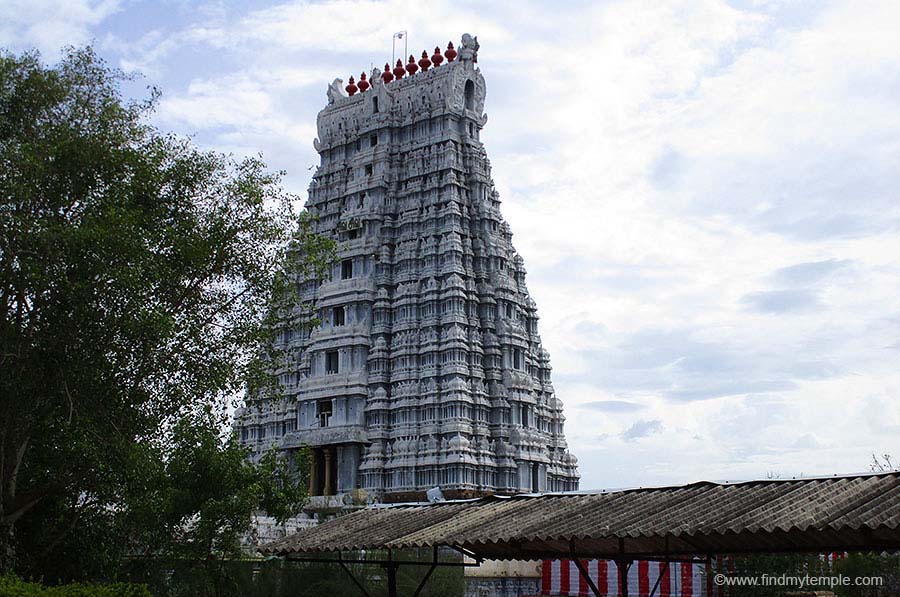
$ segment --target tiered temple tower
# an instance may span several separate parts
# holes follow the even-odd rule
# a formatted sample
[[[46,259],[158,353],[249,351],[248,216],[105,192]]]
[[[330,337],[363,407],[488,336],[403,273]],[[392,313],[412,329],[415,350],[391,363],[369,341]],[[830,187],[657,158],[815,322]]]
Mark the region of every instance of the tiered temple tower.
[[[329,280],[298,283],[298,302],[313,304],[321,323],[311,330],[297,329],[284,334],[281,343],[293,354],[292,365],[277,371],[285,400],[251,400],[237,415],[242,441],[258,454],[273,444],[288,452],[306,444],[313,453],[311,488],[313,495],[341,495],[359,489],[385,500],[422,499],[429,488],[440,487],[447,497],[578,489],[577,459],[568,452],[563,432],[563,410],[551,384],[549,355],[541,346],[536,305],[526,290],[524,263],[511,244],[512,233],[500,214],[500,201],[490,176],[490,165],[478,135],[488,119],[484,112],[485,82],[477,65],[478,40],[464,34],[458,53],[453,47],[422,59],[361,75],[359,83],[336,80],[328,89],[329,104],[318,114],[318,138],[314,144],[322,160],[310,186],[306,209],[318,217],[317,231],[339,240],[340,259]]]

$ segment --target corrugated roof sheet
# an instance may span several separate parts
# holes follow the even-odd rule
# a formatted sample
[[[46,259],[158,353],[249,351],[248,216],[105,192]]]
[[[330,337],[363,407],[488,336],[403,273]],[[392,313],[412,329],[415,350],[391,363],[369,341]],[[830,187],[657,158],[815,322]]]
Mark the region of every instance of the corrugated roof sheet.
[[[415,547],[450,546],[467,549],[482,557],[496,559],[529,559],[577,556],[613,557],[624,554],[637,557],[689,554],[877,549],[900,549],[900,472],[828,478],[758,481],[730,484],[704,482],[675,487],[625,490],[592,494],[557,494],[485,498],[473,501],[371,508],[344,515],[264,547],[263,552],[284,555],[300,553]]]

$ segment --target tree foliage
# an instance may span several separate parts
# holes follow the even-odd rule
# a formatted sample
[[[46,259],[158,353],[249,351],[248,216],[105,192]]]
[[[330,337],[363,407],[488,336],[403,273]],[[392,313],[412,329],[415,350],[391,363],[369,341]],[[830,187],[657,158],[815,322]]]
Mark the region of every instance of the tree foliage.
[[[219,425],[213,413],[207,410],[184,418],[175,425],[163,459],[150,461],[159,465],[149,483],[125,501],[128,505],[119,524],[131,541],[128,552],[133,556],[154,560],[185,562],[187,566],[196,568],[217,594],[225,594],[229,573],[228,561],[242,558],[241,541],[247,533],[252,512],[261,508],[281,522],[298,512],[306,497],[305,478],[273,450],[266,453],[258,465],[251,464],[245,449],[231,436],[223,440],[218,431]]]
[[[13,575],[0,576],[0,596],[7,597],[152,597],[147,586],[121,583],[103,584],[87,584],[77,583],[53,587],[46,587],[34,582],[27,582]]]
[[[63,578],[85,574],[109,575],[120,560],[136,519],[144,526],[140,538],[146,549],[163,549],[185,511],[199,515],[182,544],[219,552],[227,549],[253,504],[296,496],[259,486],[259,473],[245,466],[239,446],[216,436],[224,400],[248,387],[261,392],[277,354],[267,349],[275,332],[298,317],[290,307],[295,279],[322,276],[332,257],[333,243],[311,233],[310,221],[293,215],[290,196],[279,187],[280,174],[269,172],[259,158],[240,159],[195,148],[188,140],[162,133],[147,122],[159,93],[141,101],[124,101],[119,87],[126,76],[108,67],[89,49],[71,49],[56,67],[44,66],[36,54],[0,54],[0,452],[0,571],[17,561],[20,568]],[[210,495],[211,487],[238,491],[233,496]],[[274,457],[265,466],[282,467]]]

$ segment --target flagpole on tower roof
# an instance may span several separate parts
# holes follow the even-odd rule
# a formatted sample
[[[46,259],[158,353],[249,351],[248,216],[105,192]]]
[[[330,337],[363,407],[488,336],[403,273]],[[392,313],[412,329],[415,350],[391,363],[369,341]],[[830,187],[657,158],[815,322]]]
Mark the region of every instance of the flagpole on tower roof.
[[[407,50],[407,30],[397,32],[393,35],[392,44],[392,56],[391,65],[393,65],[396,59],[395,52],[396,40],[401,38],[404,42],[404,55],[403,57],[405,61]]]

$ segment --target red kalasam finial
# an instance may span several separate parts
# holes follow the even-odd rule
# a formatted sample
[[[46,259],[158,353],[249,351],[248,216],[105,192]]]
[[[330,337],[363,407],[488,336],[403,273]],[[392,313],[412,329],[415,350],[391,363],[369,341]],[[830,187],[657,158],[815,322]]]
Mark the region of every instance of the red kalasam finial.
[[[345,88],[349,96],[353,96],[358,90],[358,88],[355,83],[354,77],[351,75],[349,79],[349,84]]]
[[[438,67],[443,62],[444,58],[441,54],[439,47],[435,47],[434,53],[431,57],[431,62],[433,63],[434,67]]]
[[[453,45],[451,40],[448,44],[446,51],[445,49],[444,55],[447,59],[448,63],[454,61],[458,54]]]
[[[365,92],[371,85],[367,80],[367,76],[365,72],[360,73],[360,78],[358,86],[360,93]]]
[[[422,56],[418,62],[419,66],[423,72],[427,71],[430,66],[431,66],[431,62],[428,57],[427,51],[422,51]]]
[[[397,59],[396,65],[392,71],[394,76],[397,80],[401,79],[406,73],[402,63],[401,59]]]
[[[410,54],[406,67],[406,71],[411,75],[415,74],[419,69],[418,65],[416,64],[414,56]]]
[[[384,67],[384,71],[381,76],[384,83],[387,84],[394,80],[394,76],[390,69],[389,63],[386,63]]]

